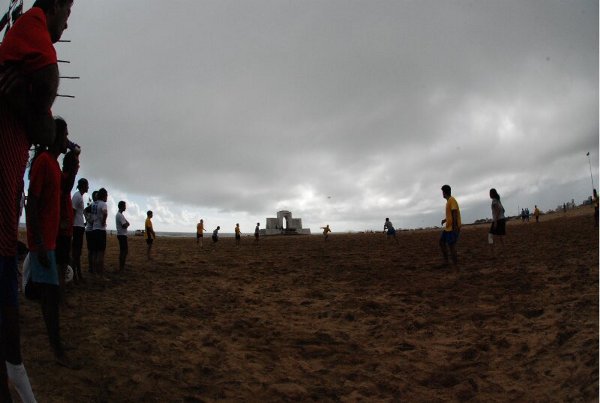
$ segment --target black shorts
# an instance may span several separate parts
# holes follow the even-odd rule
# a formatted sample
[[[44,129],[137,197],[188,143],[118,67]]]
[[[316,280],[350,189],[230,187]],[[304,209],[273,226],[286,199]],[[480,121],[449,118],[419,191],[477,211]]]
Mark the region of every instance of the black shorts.
[[[153,238],[147,238],[146,241],[147,245],[149,245],[149,246],[153,244]]]
[[[73,255],[81,255],[82,248],[85,229],[82,227],[74,226],[73,229],[72,247]]]
[[[236,240],[240,240],[241,239],[241,235],[240,234],[236,234],[235,237]]]
[[[87,248],[89,252],[93,252],[96,251],[96,247],[94,237],[94,231],[85,231],[86,242]]]
[[[197,239],[202,238],[203,238],[203,234],[201,233],[197,233]]]
[[[501,219],[497,221],[496,225],[495,226],[493,222],[489,232],[494,235],[505,235],[506,233],[505,227],[506,225],[506,221],[505,219]]]
[[[92,232],[96,249],[95,250],[100,252],[104,252],[106,249],[106,231],[104,230],[93,230]]]
[[[68,265],[70,261],[71,237],[63,235],[59,235],[57,238],[55,251],[56,263],[59,265]]]
[[[218,236],[214,235],[212,237],[213,242],[216,243],[218,240]]]
[[[119,243],[119,247],[121,252],[127,252],[128,250],[128,244],[127,235],[117,235],[117,238]]]

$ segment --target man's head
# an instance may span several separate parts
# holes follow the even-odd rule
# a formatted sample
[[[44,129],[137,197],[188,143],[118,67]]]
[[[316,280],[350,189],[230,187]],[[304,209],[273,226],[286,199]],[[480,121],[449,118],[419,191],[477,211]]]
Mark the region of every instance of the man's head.
[[[81,194],[85,194],[89,190],[89,186],[88,182],[86,178],[80,178],[78,181],[77,189],[79,190]]]
[[[73,0],[36,0],[33,7],[38,7],[42,9],[46,15],[48,29],[52,42],[55,43],[59,41],[62,35],[63,31],[67,29],[67,22],[71,12],[71,8],[73,4]]]
[[[98,200],[98,191],[93,191],[92,194],[92,199],[94,202]]]
[[[107,202],[107,198],[108,194],[106,189],[104,188],[102,188],[98,190],[98,192],[97,196],[98,200],[103,200],[101,201]]]
[[[451,196],[451,187],[448,185],[443,185],[441,189],[443,193],[443,197],[447,199],[448,198]]]
[[[124,201],[119,201],[118,206],[119,211],[121,211],[121,212],[126,210],[126,202]]]
[[[261,225],[259,224],[261,223],[256,223],[257,226]]]
[[[67,149],[68,141],[67,143],[68,133],[68,129],[66,121],[61,117],[55,117],[55,126],[56,134],[54,143],[51,148],[54,151],[59,154],[67,153],[68,147]]]
[[[148,212],[147,210],[147,216],[148,218],[152,218],[153,216],[153,212],[149,210]]]

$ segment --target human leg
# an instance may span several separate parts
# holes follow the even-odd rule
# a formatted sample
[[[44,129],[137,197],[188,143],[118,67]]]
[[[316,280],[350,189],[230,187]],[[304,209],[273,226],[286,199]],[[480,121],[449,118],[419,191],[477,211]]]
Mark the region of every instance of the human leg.
[[[22,361],[20,345],[20,334],[18,300],[17,273],[17,258],[12,257],[0,257],[0,369],[0,401],[11,401],[7,382],[9,378],[23,402],[36,402],[32,391],[28,376]]]
[[[83,242],[84,233],[85,231],[83,227],[73,227],[72,253],[71,265],[73,269],[74,273],[74,279],[75,283],[82,282],[83,280],[81,269],[81,258]]]
[[[119,235],[118,238],[120,251],[119,252],[119,270],[120,272],[124,271],[125,267],[126,258],[128,253],[128,243],[127,236],[125,235]]]
[[[449,263],[448,252],[447,244],[445,239],[444,232],[442,232],[442,236],[440,237],[439,244],[443,257],[444,261],[446,264]]]

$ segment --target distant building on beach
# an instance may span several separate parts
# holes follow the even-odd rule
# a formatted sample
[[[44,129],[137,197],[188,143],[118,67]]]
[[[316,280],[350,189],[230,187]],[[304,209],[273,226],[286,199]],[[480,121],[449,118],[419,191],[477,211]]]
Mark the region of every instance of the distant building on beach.
[[[304,229],[302,226],[302,222],[301,218],[292,218],[292,212],[283,210],[278,212],[276,218],[266,218],[266,228],[261,230],[260,231],[261,235],[276,235],[285,234],[289,235],[294,234],[303,234],[310,235],[311,233],[309,228]]]

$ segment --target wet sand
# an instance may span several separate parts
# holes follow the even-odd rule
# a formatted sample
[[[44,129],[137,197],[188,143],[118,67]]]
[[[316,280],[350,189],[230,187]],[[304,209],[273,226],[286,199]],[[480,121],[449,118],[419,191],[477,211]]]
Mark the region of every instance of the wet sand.
[[[68,298],[75,307],[62,309],[62,337],[75,349],[69,353],[84,364],[81,370],[71,370],[55,365],[37,303],[21,299],[22,350],[35,394],[40,402],[110,402],[133,401],[156,402],[247,401],[508,401],[598,401],[598,231],[592,222],[593,209],[588,208],[543,217],[539,224],[509,221],[504,251],[492,259],[487,240],[488,225],[463,227],[459,247],[460,271],[440,267],[439,230],[398,232],[399,245],[387,241],[384,234],[332,234],[326,243],[320,236],[263,237],[257,246],[251,238],[243,238],[239,248],[232,238],[222,239],[214,248],[208,237],[202,250],[192,238],[157,238],[154,262],[146,261],[144,239],[130,236],[130,252],[126,274],[111,274],[112,282],[95,281],[88,273],[85,285],[69,287]],[[107,265],[109,271],[116,269],[118,250],[116,236],[108,240]]]

